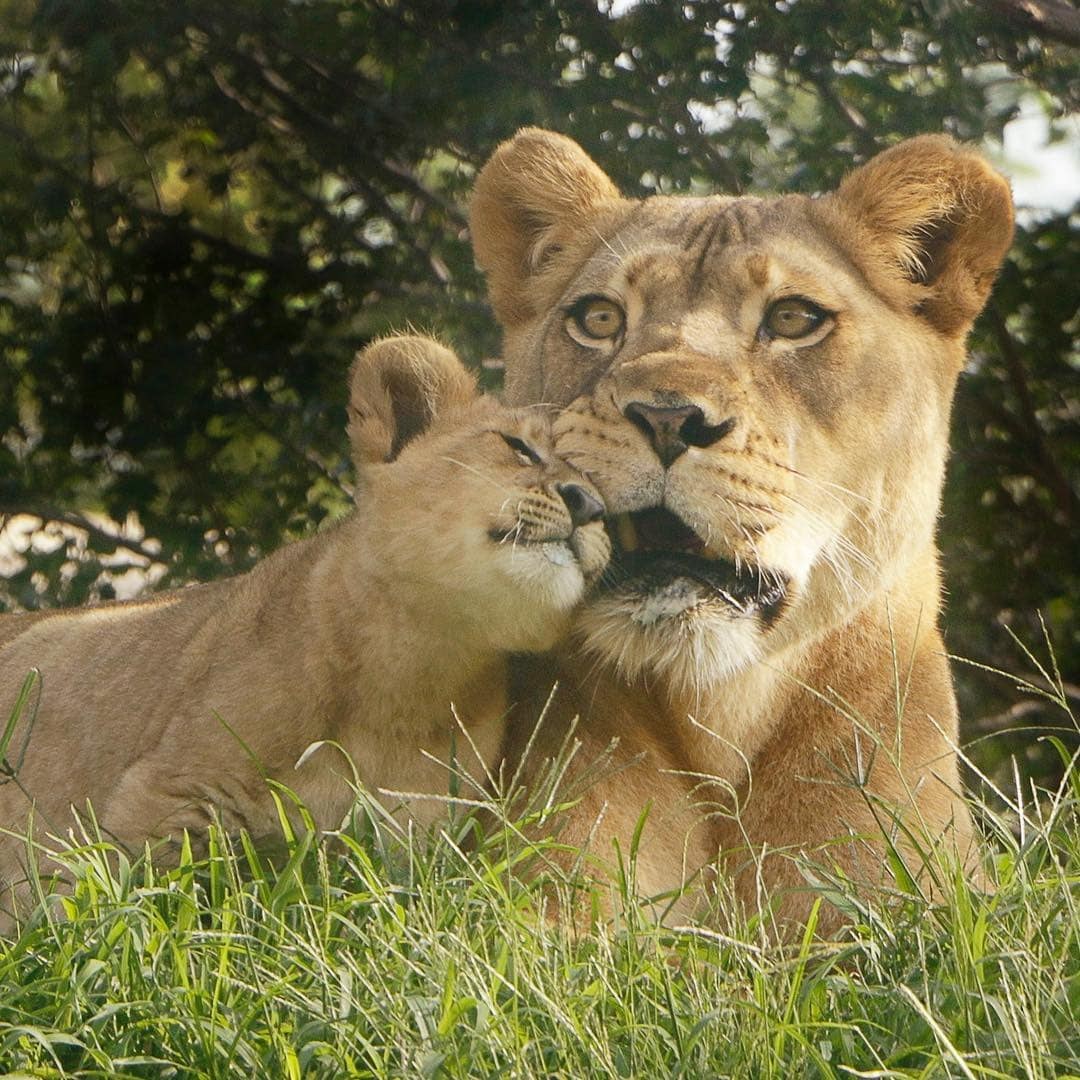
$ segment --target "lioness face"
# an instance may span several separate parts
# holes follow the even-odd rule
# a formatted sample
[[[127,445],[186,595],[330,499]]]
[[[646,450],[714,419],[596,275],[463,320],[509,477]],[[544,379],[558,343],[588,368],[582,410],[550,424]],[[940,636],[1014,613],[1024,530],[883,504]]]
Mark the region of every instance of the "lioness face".
[[[579,622],[588,646],[632,675],[659,669],[681,688],[717,682],[792,641],[827,628],[909,565],[932,541],[941,485],[952,390],[963,359],[963,335],[983,298],[1011,230],[1007,187],[976,158],[939,139],[923,140],[928,180],[906,161],[908,191],[889,193],[887,176],[853,178],[835,195],[817,201],[795,195],[772,200],[713,198],[623,200],[579,147],[549,133],[524,133],[501,150],[480,176],[473,214],[474,239],[506,332],[508,398],[569,404],[556,425],[558,451],[593,480],[607,503],[615,545],[611,570]],[[949,168],[959,169],[965,193],[944,206],[920,206],[926,187],[938,186],[941,202]],[[980,204],[976,180],[1005,201],[979,223],[961,216]],[[934,288],[964,272],[966,293],[943,298]],[[513,187],[513,157],[529,169],[526,194]],[[542,184],[544,161],[556,163],[550,192]]]
[[[611,547],[602,519],[605,508],[594,486],[555,453],[550,419],[535,410],[510,411],[484,398],[465,411],[442,418],[426,435],[411,442],[377,477],[372,493],[387,501],[415,500],[422,493],[422,513],[437,524],[426,526],[426,547],[413,574],[430,580],[433,605],[447,600],[469,618],[482,620],[493,641],[502,651],[541,651],[552,647],[567,629],[571,613],[607,565]],[[395,545],[391,537],[386,556],[399,561],[412,545]]]
[[[608,242],[588,258],[534,332],[533,349],[542,359],[540,384],[510,387],[512,394],[573,403],[557,424],[559,450],[597,484],[614,516],[615,555],[609,588],[595,600],[583,624],[591,643],[603,652],[642,664],[670,654],[693,657],[694,669],[721,677],[750,663],[769,647],[766,638],[792,616],[805,628],[808,603],[834,610],[881,578],[904,544],[926,544],[934,524],[955,366],[926,332],[917,334],[862,282],[855,267],[805,227],[805,203],[691,200],[644,207],[605,236]]]

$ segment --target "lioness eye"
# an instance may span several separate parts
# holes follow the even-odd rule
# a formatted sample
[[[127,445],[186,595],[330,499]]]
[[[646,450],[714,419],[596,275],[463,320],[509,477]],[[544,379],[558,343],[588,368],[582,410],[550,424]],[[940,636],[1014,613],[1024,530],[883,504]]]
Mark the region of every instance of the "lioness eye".
[[[789,298],[776,301],[767,311],[761,327],[763,334],[771,338],[797,339],[807,336],[819,328],[829,316],[828,312],[810,301],[799,298]]]
[[[503,433],[500,434],[505,443],[515,451],[521,464],[541,464],[542,460],[535,450],[531,447],[523,439]]]
[[[625,317],[621,307],[613,301],[600,296],[587,296],[582,298],[569,308],[568,314],[579,331],[585,336],[594,340],[607,340],[617,337],[623,329]]]

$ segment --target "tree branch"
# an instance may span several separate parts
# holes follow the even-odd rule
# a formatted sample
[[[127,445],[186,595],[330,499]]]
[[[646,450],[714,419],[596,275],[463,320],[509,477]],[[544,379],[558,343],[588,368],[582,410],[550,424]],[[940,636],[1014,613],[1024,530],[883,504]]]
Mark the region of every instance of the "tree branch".
[[[1039,421],[1020,355],[999,309],[991,303],[986,312],[1009,375],[1009,380],[1015,393],[1028,442],[1041,468],[1048,487],[1069,523],[1073,525],[1080,523],[1080,498],[1061,469],[1057,456],[1048,444],[1043,428]]]
[[[19,515],[26,515],[38,518],[44,523],[51,522],[65,524],[84,532],[98,542],[99,554],[107,554],[123,549],[151,563],[168,563],[161,550],[152,550],[144,546],[142,542],[121,536],[101,527],[80,513],[65,510],[40,501],[30,501],[16,506],[0,505],[0,529],[7,518]]]
[[[241,396],[232,400],[237,401],[250,422],[263,433],[272,437],[294,460],[315,471],[322,477],[329,481],[351,499],[354,494],[354,486],[333,469],[310,447],[306,447],[294,441],[287,433],[287,424],[276,425],[264,418],[264,413],[245,397]]]
[[[865,118],[859,110],[844,100],[830,80],[836,77],[833,71],[825,72],[818,67],[802,73],[805,80],[811,84],[825,104],[829,106],[847,128],[851,131],[859,152],[869,159],[881,148],[878,143]]]
[[[305,102],[286,78],[270,65],[269,60],[260,50],[246,51],[235,44],[228,51],[232,60],[243,67],[261,83],[262,90],[280,108],[274,112],[244,94],[230,83],[218,64],[212,68],[212,75],[221,92],[242,109],[259,118],[287,136],[294,137],[297,131],[318,132],[333,146],[341,148],[352,145],[349,133],[341,131],[335,123]],[[368,168],[374,167],[394,180],[408,192],[440,210],[459,228],[467,227],[467,217],[459,207],[422,183],[409,166],[385,157],[377,157],[364,159]],[[352,170],[355,163],[350,156],[338,153],[340,167]],[[212,28],[200,26],[204,33],[213,33]]]
[[[1074,47],[1080,47],[1080,10],[1066,0],[973,0],[977,5],[990,13],[1001,17],[1023,30]]]

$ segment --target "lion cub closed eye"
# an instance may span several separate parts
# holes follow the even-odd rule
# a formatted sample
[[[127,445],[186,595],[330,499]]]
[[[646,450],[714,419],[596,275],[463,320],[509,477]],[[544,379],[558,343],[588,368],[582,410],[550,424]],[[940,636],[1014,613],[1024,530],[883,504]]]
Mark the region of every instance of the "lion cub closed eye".
[[[426,824],[439,818],[452,766],[478,782],[497,757],[504,731],[506,654],[547,649],[564,634],[575,607],[610,555],[599,496],[587,481],[553,454],[549,420],[536,410],[511,410],[478,395],[473,379],[449,350],[425,338],[387,339],[360,353],[352,372],[348,430],[358,474],[356,513],[315,538],[287,546],[245,575],[139,602],[26,618],[14,615],[0,619],[0,715],[5,715],[31,667],[41,672],[40,699],[22,720],[11,746],[26,745],[18,782],[0,788],[0,828],[25,836],[32,810],[36,839],[65,834],[90,802],[104,833],[131,848],[190,829],[194,837],[217,815],[229,829],[246,828],[256,839],[276,833],[276,811],[266,779],[279,780],[298,794],[322,829],[338,825],[352,801],[352,767],[366,787]],[[0,885],[17,895],[25,875],[25,842],[0,834]],[[469,737],[455,728],[452,701]]]

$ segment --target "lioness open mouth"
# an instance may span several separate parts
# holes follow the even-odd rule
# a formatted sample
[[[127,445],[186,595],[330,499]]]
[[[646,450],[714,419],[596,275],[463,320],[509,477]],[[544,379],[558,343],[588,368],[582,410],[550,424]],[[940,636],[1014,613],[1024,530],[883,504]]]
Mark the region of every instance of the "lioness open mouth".
[[[618,515],[607,522],[613,545],[612,560],[602,579],[602,586],[611,589],[629,587],[642,594],[668,588],[680,579],[700,587],[701,599],[718,598],[740,615],[756,615],[768,626],[781,614],[788,592],[788,582],[785,575],[742,562],[738,563],[705,544],[699,535],[668,509],[655,507],[646,510]]]

